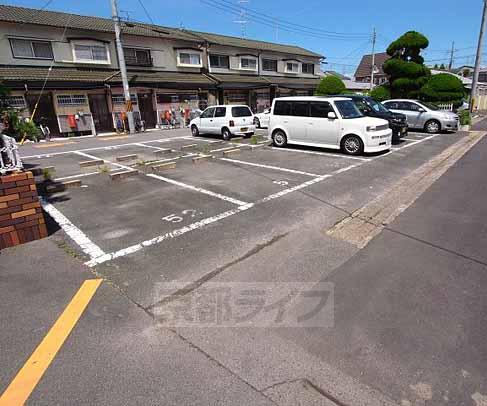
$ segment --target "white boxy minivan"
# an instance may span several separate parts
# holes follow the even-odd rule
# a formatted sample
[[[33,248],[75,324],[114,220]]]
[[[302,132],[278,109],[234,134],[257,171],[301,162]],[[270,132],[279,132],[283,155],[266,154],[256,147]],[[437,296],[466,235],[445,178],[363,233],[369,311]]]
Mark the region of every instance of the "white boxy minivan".
[[[254,119],[253,114],[249,107],[244,105],[221,105],[209,107],[202,112],[200,116],[190,121],[190,126],[193,136],[197,136],[200,134],[210,134],[221,135],[224,140],[230,140],[232,136],[242,136],[249,137],[254,134],[255,130]]]
[[[389,150],[391,146],[392,131],[389,127],[388,121],[377,118],[363,116],[351,99],[340,97],[302,96],[304,97],[286,97],[274,99],[270,118],[269,131],[275,146],[284,147],[287,143],[335,149],[340,149],[347,154],[354,155]]]

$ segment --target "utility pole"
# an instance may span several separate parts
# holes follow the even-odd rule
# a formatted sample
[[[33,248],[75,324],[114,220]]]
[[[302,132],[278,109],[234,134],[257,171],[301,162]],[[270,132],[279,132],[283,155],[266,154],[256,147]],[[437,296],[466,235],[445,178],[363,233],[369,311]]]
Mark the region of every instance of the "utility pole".
[[[484,34],[485,26],[487,15],[487,0],[484,0],[482,19],[478,43],[474,74],[473,77],[471,93],[470,104],[470,111],[473,112],[477,97],[477,88],[482,55]]]
[[[453,40],[452,45],[450,57],[449,68],[448,66],[449,71],[451,71],[453,66],[454,59],[455,47],[455,43]]]
[[[238,2],[241,7],[241,9],[239,17],[240,19],[233,22],[240,24],[241,26],[241,34],[242,38],[246,38],[246,32],[247,16],[245,6],[243,5],[249,2],[249,0],[238,0]]]
[[[112,16],[114,26],[119,66],[122,78],[123,88],[128,120],[130,134],[135,134],[135,129],[129,85],[128,82],[126,67],[123,48],[121,40],[121,36],[120,19],[118,13],[117,0],[111,0]]]
[[[375,66],[375,50],[376,40],[377,36],[375,26],[373,30],[372,41],[372,52],[371,75],[370,90],[372,90],[374,86]]]

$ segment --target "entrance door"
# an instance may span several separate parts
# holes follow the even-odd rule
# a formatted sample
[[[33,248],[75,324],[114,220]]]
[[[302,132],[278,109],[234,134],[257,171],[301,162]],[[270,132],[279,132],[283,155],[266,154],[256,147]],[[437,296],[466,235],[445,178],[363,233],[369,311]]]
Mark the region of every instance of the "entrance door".
[[[32,113],[38,100],[40,100],[33,119],[34,123],[39,124],[42,118],[44,119],[52,135],[60,135],[59,126],[55,112],[53,104],[52,97],[50,94],[44,94],[40,98],[36,95],[29,95],[25,98],[27,103],[31,113]]]
[[[113,131],[113,123],[111,115],[107,105],[106,96],[103,94],[91,94],[88,96],[90,109],[93,119],[97,133],[104,132],[108,132]]]
[[[137,95],[139,108],[141,118],[145,123],[145,128],[155,128],[156,124],[156,114],[154,110],[152,97],[152,93],[146,93],[140,94]]]

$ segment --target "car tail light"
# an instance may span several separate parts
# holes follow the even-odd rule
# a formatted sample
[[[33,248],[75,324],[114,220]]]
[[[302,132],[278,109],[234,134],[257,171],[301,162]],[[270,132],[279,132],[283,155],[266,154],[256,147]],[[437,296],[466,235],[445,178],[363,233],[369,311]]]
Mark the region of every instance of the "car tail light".
[[[232,120],[229,121],[229,126],[232,127],[236,126],[235,125],[234,121]]]

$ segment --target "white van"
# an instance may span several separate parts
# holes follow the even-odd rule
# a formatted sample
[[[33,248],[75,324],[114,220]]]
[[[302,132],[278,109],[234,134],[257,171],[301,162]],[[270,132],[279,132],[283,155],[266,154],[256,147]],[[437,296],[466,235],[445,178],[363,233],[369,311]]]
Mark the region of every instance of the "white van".
[[[197,136],[200,134],[220,134],[224,140],[230,140],[232,136],[242,136],[249,137],[255,133],[254,117],[252,112],[248,106],[242,105],[220,105],[209,107],[202,112],[200,116],[190,121],[190,128],[193,136]]]
[[[363,116],[351,99],[344,97],[330,97],[311,96],[307,97],[286,97],[274,99],[270,118],[269,131],[275,146],[284,147],[287,143],[335,149],[340,149],[344,152],[351,155],[389,150],[391,147],[392,131],[389,127],[388,121],[377,118]]]

